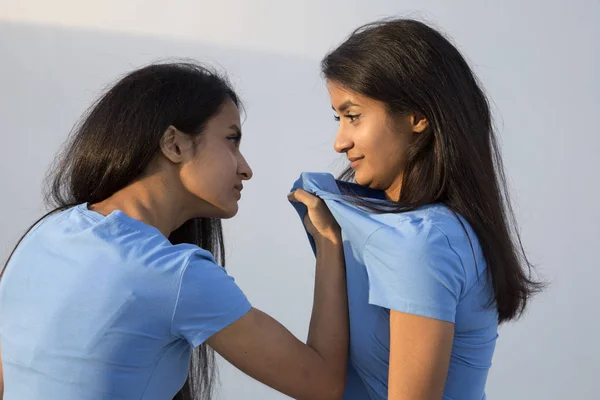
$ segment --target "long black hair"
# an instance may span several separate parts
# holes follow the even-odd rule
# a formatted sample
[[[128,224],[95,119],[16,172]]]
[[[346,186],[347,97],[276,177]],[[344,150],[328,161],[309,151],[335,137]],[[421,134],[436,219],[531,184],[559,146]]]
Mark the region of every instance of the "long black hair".
[[[125,75],[93,104],[75,127],[64,149],[57,157],[47,177],[46,202],[51,211],[38,221],[55,212],[86,202],[90,204],[101,202],[141,177],[160,150],[160,138],[170,125],[192,136],[200,135],[209,119],[217,114],[226,101],[232,100],[238,107],[242,107],[238,97],[224,76],[196,63],[184,62],[152,64]],[[169,235],[169,239],[173,244],[186,243],[195,244],[213,253],[218,263],[224,266],[225,258],[221,221],[217,219],[195,218],[188,221]],[[211,397],[215,374],[214,352],[204,343],[193,350],[188,378],[184,386],[176,395],[175,400],[207,399]],[[15,247],[4,267],[3,272],[7,267]]]
[[[489,301],[497,307],[500,323],[519,317],[523,312],[531,295],[541,290],[544,285],[532,277],[532,266],[524,252],[509,199],[499,146],[494,132],[489,103],[476,77],[458,50],[441,33],[421,22],[408,19],[387,19],[362,26],[353,32],[349,38],[322,60],[322,72],[326,79],[354,92],[385,103],[391,115],[414,112],[424,115],[429,122],[429,129],[417,137],[408,152],[399,201],[394,206],[379,206],[366,202],[360,203],[374,212],[402,212],[433,203],[442,203],[468,221],[478,238],[488,266],[487,270],[494,290],[494,298]],[[352,169],[346,169],[339,178],[343,180],[353,180]]]

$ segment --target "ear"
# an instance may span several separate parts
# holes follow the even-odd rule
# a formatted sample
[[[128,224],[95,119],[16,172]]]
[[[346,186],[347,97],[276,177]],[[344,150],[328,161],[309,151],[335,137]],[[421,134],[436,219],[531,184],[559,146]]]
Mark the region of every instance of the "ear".
[[[167,159],[176,164],[183,162],[185,153],[190,147],[192,143],[191,138],[187,135],[181,132],[173,126],[169,126],[162,135],[160,142],[160,148],[162,153]]]
[[[410,117],[413,133],[422,133],[429,127],[429,123],[426,117],[422,114],[418,112],[413,112]]]

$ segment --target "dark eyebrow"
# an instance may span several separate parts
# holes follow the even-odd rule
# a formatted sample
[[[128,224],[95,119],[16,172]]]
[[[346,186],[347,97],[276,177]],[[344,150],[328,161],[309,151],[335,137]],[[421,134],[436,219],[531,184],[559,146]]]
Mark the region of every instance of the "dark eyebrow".
[[[334,111],[339,111],[341,114],[349,108],[355,106],[359,106],[359,105],[354,103],[350,100],[347,100],[339,106],[337,110],[332,105],[332,108]]]

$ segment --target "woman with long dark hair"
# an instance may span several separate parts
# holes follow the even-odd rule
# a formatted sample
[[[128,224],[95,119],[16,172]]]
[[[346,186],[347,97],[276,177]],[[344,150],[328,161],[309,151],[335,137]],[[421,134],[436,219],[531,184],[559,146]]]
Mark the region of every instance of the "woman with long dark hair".
[[[194,62],[149,65],[124,76],[92,106],[74,132],[52,171],[48,196],[51,212],[40,219],[23,237],[6,264],[0,282],[0,344],[4,400],[101,399],[203,399],[211,397],[214,364],[213,349],[245,373],[286,394],[298,399],[337,399],[343,393],[347,359],[348,335],[344,264],[339,227],[321,200],[300,190],[292,197],[310,209],[306,225],[318,248],[314,304],[307,344],[300,342],[279,323],[253,307],[225,270],[221,219],[235,216],[244,182],[253,174],[241,151],[240,99],[224,78]]]
[[[405,19],[390,19],[362,26],[322,60],[322,68],[339,128],[334,145],[336,151],[347,156],[350,166],[337,181],[330,174],[304,174],[295,185],[323,198],[342,229],[345,250],[350,322],[350,358],[345,399],[429,400],[434,399],[480,400],[485,398],[485,385],[496,343],[498,324],[515,319],[523,312],[531,295],[543,286],[529,275],[531,267],[522,248],[509,202],[499,149],[495,138],[489,105],[480,84],[460,53],[442,34],[421,22]],[[306,208],[296,205],[301,216]]]

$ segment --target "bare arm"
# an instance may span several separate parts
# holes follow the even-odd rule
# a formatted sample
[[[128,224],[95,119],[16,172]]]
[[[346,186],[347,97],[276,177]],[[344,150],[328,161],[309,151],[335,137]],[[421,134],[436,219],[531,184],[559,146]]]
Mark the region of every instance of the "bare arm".
[[[208,340],[209,345],[231,363],[247,374],[271,387],[294,398],[304,400],[318,400],[341,399],[344,391],[347,365],[349,332],[344,257],[340,230],[323,201],[299,189],[291,196],[291,200],[303,202],[309,210],[305,223],[307,230],[314,238],[317,252],[314,300],[307,344],[301,342],[279,323],[261,311],[253,309],[240,319],[216,334]]]
[[[307,344],[301,342],[279,323],[261,311],[253,309],[242,318],[213,336],[208,342],[219,354],[248,375],[279,391],[296,399],[341,399],[344,390],[347,361],[348,341],[347,312],[345,282],[341,244],[332,244],[318,248],[316,279],[314,302]]]
[[[392,400],[441,400],[448,371],[455,327],[452,323],[404,313],[392,310],[390,314],[390,358],[389,365],[388,398]]]

